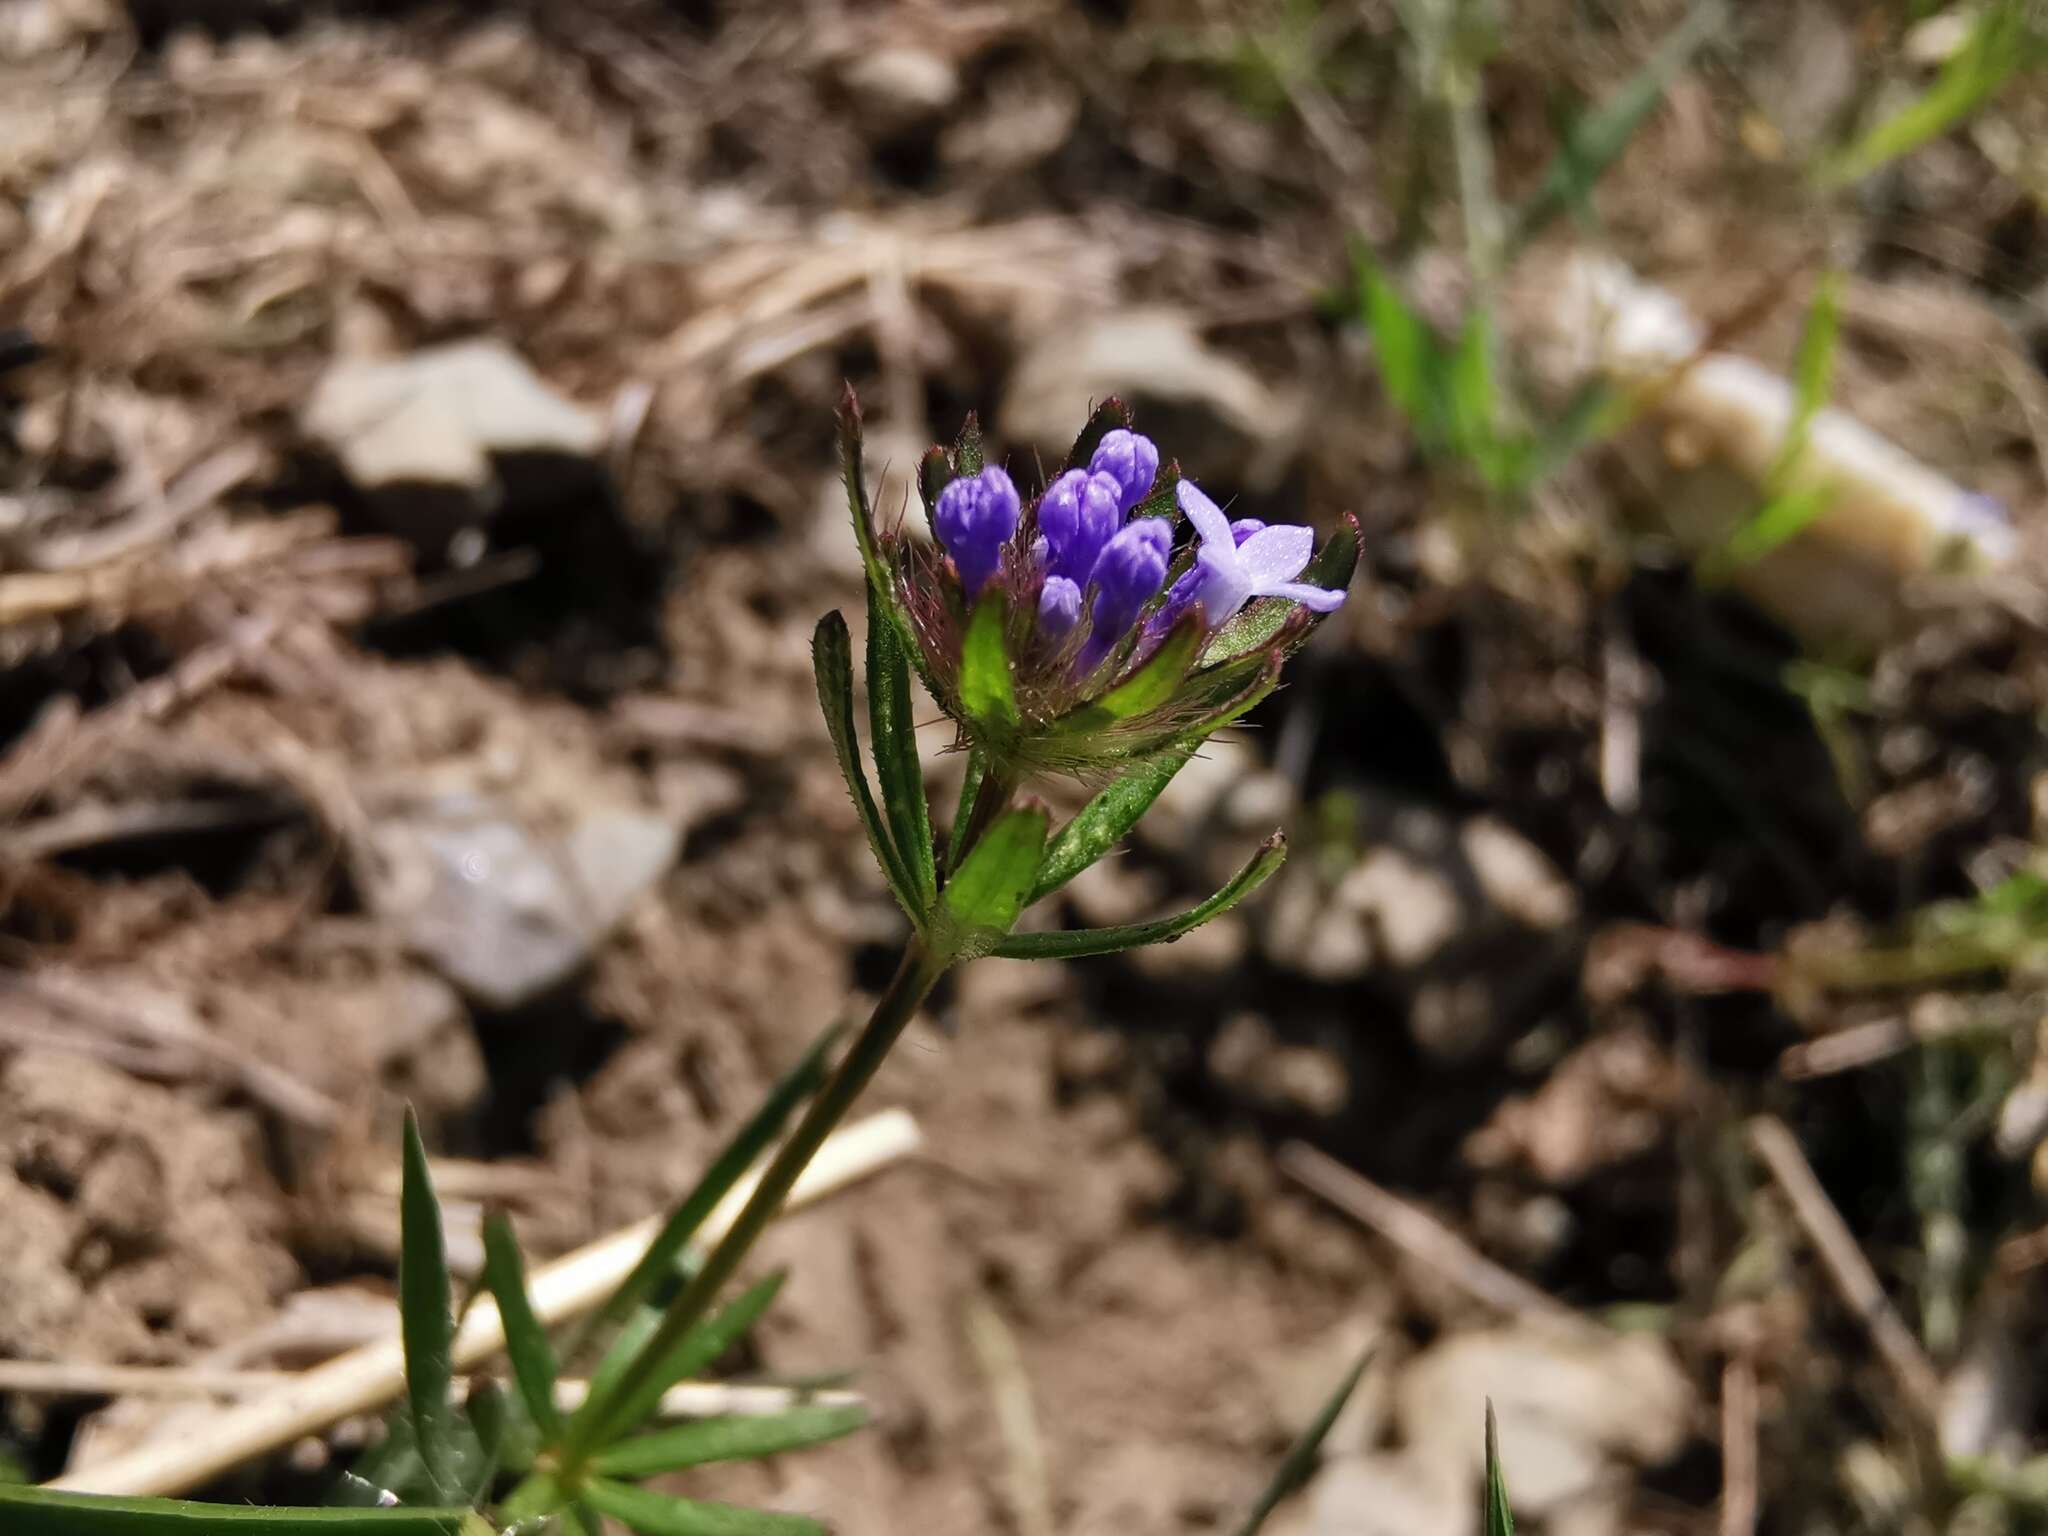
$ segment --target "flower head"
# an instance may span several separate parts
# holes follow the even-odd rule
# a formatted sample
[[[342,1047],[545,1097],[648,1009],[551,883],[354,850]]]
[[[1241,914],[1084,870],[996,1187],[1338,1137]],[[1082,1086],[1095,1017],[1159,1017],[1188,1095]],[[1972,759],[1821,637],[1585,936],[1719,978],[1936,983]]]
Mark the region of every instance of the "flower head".
[[[1310,529],[1243,520],[1235,527],[1135,430],[1120,402],[1106,401],[1035,505],[1027,509],[1006,472],[986,463],[972,418],[951,450],[935,448],[922,461],[919,481],[938,549],[902,530],[876,531],[860,472],[859,417],[850,397],[841,419],[849,491],[875,611],[896,628],[928,690],[990,765],[1012,780],[1039,770],[1089,774],[1195,743],[1248,709],[1277,685],[1280,664],[1305,640],[1317,618],[1339,604],[1356,558],[1356,524],[1349,524],[1314,561]],[[1176,504],[1199,536],[1180,552],[1186,574],[1167,587],[1175,562]]]

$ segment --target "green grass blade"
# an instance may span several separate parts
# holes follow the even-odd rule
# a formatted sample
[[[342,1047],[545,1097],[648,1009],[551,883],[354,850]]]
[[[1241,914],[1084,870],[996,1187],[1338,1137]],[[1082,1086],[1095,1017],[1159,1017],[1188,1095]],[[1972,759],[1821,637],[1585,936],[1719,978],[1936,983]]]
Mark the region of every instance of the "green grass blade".
[[[1509,254],[1538,234],[1561,212],[1586,206],[1593,188],[1624,151],[1640,127],[1696,53],[1722,30],[1728,15],[1727,0],[1699,0],[1657,46],[1629,79],[1574,121],[1531,195],[1515,214],[1508,242]]]
[[[1029,906],[1060,888],[1113,849],[1193,755],[1193,747],[1171,749],[1136,764],[1096,795],[1061,830],[1049,846],[1025,906]]]
[[[851,1433],[868,1423],[868,1412],[863,1406],[811,1404],[770,1416],[715,1418],[676,1426],[621,1442],[600,1454],[592,1463],[599,1474],[636,1479],[691,1466],[722,1461],[756,1459],[813,1446]]]
[[[659,1324],[659,1311],[642,1306],[660,1283],[677,1270],[688,1243],[708,1216],[781,1134],[794,1112],[824,1081],[830,1052],[845,1032],[842,1025],[826,1030],[793,1068],[780,1079],[761,1106],[724,1147],[698,1182],[675,1208],[639,1262],[578,1335],[573,1355],[600,1331],[623,1324],[627,1325],[593,1374],[590,1395],[577,1412],[577,1420],[606,1411],[602,1399]]]
[[[404,1119],[399,1290],[407,1391],[418,1452],[428,1481],[446,1492],[454,1463],[450,1386],[453,1372],[452,1341],[454,1328],[440,1208],[432,1186],[427,1157],[414,1114],[409,1108]]]
[[[602,1431],[596,1443],[610,1442],[638,1427],[655,1412],[662,1395],[677,1382],[703,1371],[752,1327],[774,1300],[786,1279],[786,1272],[780,1270],[753,1285],[732,1302],[690,1330],[668,1350],[633,1391],[592,1420]]]
[[[466,1508],[393,1508],[371,1509],[271,1507],[205,1504],[179,1500],[122,1498],[54,1491],[31,1486],[0,1485],[0,1528],[10,1536],[398,1536],[460,1536],[466,1527],[482,1536],[485,1530]]]
[[[899,635],[882,614],[871,611],[867,643],[867,675],[871,747],[883,806],[897,850],[918,893],[920,910],[928,912],[937,892],[936,867],[928,804],[916,741],[908,661]]]
[[[1010,959],[1068,959],[1110,954],[1147,945],[1171,942],[1236,906],[1274,874],[1286,858],[1286,840],[1276,833],[1230,882],[1198,906],[1171,918],[1114,927],[1011,935],[997,944],[993,953]]]
[[[1412,308],[1370,255],[1361,250],[1356,258],[1364,319],[1374,344],[1376,364],[1388,396],[1430,450],[1440,446],[1441,436],[1436,381],[1441,372],[1440,343],[1418,313]]]
[[[1961,47],[1944,64],[1936,78],[1919,97],[1875,125],[1857,141],[1822,167],[1819,178],[1824,186],[1841,186],[1861,179],[1946,132],[1979,111],[2015,76],[2048,56],[2048,41],[2034,31],[2028,18],[2029,0],[1991,0]]]
[[[1485,1412],[1485,1536],[1513,1536],[1514,1522],[1499,1455],[1497,1424],[1492,1402],[1488,1399]]]
[[[970,749],[952,823],[949,829],[945,862],[948,875],[958,869],[963,855],[965,842],[987,769],[986,759],[979,747]]]
[[[959,687],[961,706],[969,717],[990,727],[1015,727],[1019,718],[1006,642],[1008,606],[999,592],[990,591],[979,601],[970,619],[963,643]]]
[[[1801,335],[1794,367],[1793,415],[1765,481],[1766,504],[1730,535],[1725,546],[1702,570],[1708,580],[1723,579],[1735,568],[1755,562],[1799,534],[1825,511],[1833,490],[1825,484],[1796,486],[1791,483],[1805,454],[1814,420],[1827,404],[1831,391],[1834,363],[1839,334],[1840,273],[1831,271],[1818,283]]]
[[[1236,1530],[1236,1536],[1255,1536],[1280,1502],[1305,1482],[1321,1445],[1355,1389],[1374,1353],[1374,1347],[1369,1346],[1359,1357],[1336,1389],[1290,1448],[1270,1481]]]
[[[883,823],[860,758],[854,724],[850,638],[843,616],[834,610],[818,622],[813,641],[813,657],[819,700],[842,773],[877,862],[898,902],[914,925],[921,923],[925,914],[917,899],[917,887]],[[881,621],[871,610],[870,625]]]
[[[589,1504],[645,1536],[826,1536],[826,1527],[807,1517],[753,1510],[734,1506],[681,1499],[606,1479],[594,1479],[585,1491]]]
[[[942,895],[940,906],[948,931],[941,940],[958,959],[981,954],[1014,927],[1042,863],[1048,828],[1048,814],[1042,806],[1026,805],[1005,812],[975,844]]]
[[[1774,493],[1783,489],[1786,478],[1804,454],[1815,418],[1829,401],[1839,338],[1841,273],[1832,269],[1817,283],[1796,353],[1794,372],[1794,413],[1765,484]]]
[[[558,1442],[564,1425],[553,1397],[558,1368],[547,1334],[535,1315],[526,1285],[524,1263],[509,1219],[500,1211],[492,1211],[484,1224],[485,1280],[499,1308],[516,1386],[530,1416],[546,1442]]]
[[[1817,486],[1791,491],[1770,500],[1749,520],[1731,535],[1721,556],[1703,573],[1710,579],[1724,579],[1734,569],[1758,561],[1805,530],[1825,511],[1831,496],[1831,487]]]

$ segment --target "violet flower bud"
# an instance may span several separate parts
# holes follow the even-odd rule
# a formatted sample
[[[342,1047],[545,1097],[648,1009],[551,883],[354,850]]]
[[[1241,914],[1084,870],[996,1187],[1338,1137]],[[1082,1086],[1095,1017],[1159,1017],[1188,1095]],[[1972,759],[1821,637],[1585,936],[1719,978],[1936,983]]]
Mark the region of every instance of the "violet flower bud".
[[[1090,634],[1077,662],[1085,672],[1099,663],[1134,624],[1142,608],[1159,591],[1169,563],[1173,534],[1166,519],[1147,517],[1128,523],[1108,544],[1092,570],[1090,580],[1096,594],[1092,610]]]
[[[1022,502],[1010,477],[1001,468],[990,465],[977,475],[953,480],[940,492],[933,518],[934,532],[957,568],[965,594],[972,600],[997,570],[1003,548],[1015,533],[1020,518]]]
[[[1109,476],[1117,485],[1119,510],[1126,514],[1143,500],[1154,484],[1159,466],[1159,455],[1156,446],[1149,438],[1124,428],[1116,428],[1105,434],[1091,458],[1090,469],[1092,473]]]
[[[1082,590],[1076,582],[1064,576],[1053,575],[1046,578],[1041,589],[1037,612],[1037,631],[1047,640],[1056,644],[1068,634],[1079,620],[1082,602]]]
[[[1046,569],[1077,583],[1087,579],[1101,553],[1123,522],[1119,482],[1106,474],[1070,470],[1049,486],[1038,507],[1038,523],[1046,544]]]

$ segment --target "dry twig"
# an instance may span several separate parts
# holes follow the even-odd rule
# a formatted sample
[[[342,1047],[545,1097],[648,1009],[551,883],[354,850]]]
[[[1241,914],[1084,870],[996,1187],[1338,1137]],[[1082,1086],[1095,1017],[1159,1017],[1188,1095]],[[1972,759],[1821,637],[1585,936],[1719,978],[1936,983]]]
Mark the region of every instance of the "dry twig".
[[[1812,1244],[1839,1296],[1868,1331],[1873,1345],[1916,1416],[1929,1427],[1940,1422],[1941,1383],[1935,1367],[1889,1301],[1872,1267],[1818,1180],[1789,1129],[1776,1117],[1762,1116],[1748,1122],[1749,1143],[1789,1201],[1794,1216]]]

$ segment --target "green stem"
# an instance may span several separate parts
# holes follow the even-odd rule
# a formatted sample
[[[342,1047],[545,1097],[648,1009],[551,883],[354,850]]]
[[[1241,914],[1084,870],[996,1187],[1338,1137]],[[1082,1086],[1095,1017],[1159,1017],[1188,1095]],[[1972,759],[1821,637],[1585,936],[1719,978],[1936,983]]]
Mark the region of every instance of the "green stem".
[[[787,1141],[782,1145],[733,1223],[664,1314],[661,1324],[609,1393],[611,1413],[591,1416],[572,1428],[558,1479],[572,1488],[593,1451],[632,1426],[613,1423],[618,1405],[631,1401],[663,1358],[702,1320],[765,1229],[812,1158],[874,1076],[901,1033],[952,960],[951,955],[928,953],[920,940],[912,941],[890,986],[882,996],[868,1022]]]

